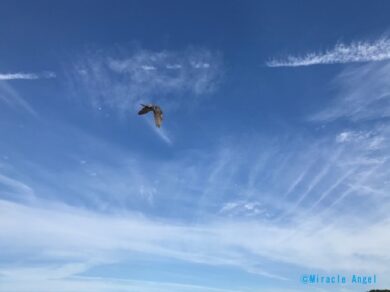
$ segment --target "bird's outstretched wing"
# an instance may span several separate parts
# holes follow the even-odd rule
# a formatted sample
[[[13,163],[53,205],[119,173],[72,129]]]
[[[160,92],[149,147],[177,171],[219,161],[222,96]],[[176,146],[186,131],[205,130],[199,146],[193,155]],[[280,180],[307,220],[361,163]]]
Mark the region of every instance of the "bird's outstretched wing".
[[[153,110],[153,108],[151,106],[143,105],[142,104],[143,108],[137,113],[140,115],[146,114],[147,113]]]
[[[163,114],[162,110],[158,107],[156,106],[153,111],[154,115],[154,118],[156,126],[160,128],[160,127],[162,123],[163,118]]]

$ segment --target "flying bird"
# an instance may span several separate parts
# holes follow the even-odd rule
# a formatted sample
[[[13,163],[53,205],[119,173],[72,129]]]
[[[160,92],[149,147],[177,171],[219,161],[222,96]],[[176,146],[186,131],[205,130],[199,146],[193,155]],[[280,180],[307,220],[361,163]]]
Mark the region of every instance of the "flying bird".
[[[147,113],[153,110],[154,118],[156,126],[160,128],[163,118],[163,113],[160,107],[156,105],[152,104],[146,105],[142,104],[140,105],[144,107],[137,113],[140,115],[142,115]]]

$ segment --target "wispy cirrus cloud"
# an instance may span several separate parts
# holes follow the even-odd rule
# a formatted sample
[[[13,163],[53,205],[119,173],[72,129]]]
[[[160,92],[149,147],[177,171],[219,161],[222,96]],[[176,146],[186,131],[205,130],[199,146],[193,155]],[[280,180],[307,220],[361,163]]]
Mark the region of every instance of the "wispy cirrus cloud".
[[[56,76],[57,75],[53,72],[47,71],[48,72],[38,73],[27,73],[23,72],[11,73],[0,73],[0,80],[26,80],[44,79],[55,78]]]
[[[287,56],[286,58],[274,59],[269,60],[266,65],[270,67],[290,67],[307,66],[321,64],[349,63],[356,62],[382,61],[390,59],[390,38],[382,38],[378,40],[370,42],[354,42],[347,44],[339,43],[332,49],[322,52],[316,52],[308,53],[302,56]]]
[[[139,106],[139,102],[155,102],[164,103],[166,107],[181,104],[183,100],[192,101],[200,96],[213,92],[220,82],[222,74],[222,61],[220,53],[204,49],[189,48],[181,51],[152,51],[144,49],[138,49],[126,53],[114,51],[108,51],[96,53],[88,53],[73,64],[69,74],[72,87],[76,89],[76,94],[82,93],[95,108],[104,106],[123,113],[129,110],[133,110],[135,106]]]
[[[139,49],[122,53],[127,50],[123,47],[121,51],[109,50],[101,52],[91,52],[87,53],[73,63],[71,67],[66,70],[70,80],[69,84],[74,95],[80,100],[96,109],[106,109],[121,117],[126,116],[129,112],[133,112],[139,109],[140,103],[157,103],[165,110],[172,112],[183,106],[188,107],[197,103],[200,98],[214,92],[221,80],[223,73],[221,53],[204,49],[190,48],[180,51],[154,51]],[[168,144],[172,144],[172,139],[165,125],[163,130],[152,127],[157,136]]]

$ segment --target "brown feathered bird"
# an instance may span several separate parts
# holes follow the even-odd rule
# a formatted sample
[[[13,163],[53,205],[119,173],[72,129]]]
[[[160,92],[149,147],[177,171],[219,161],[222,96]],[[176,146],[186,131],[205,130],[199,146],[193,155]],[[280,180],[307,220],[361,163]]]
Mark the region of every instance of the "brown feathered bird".
[[[163,118],[163,113],[160,107],[156,105],[152,104],[146,105],[142,104],[140,105],[144,107],[137,113],[140,115],[142,115],[147,113],[153,110],[154,118],[156,126],[160,128]]]

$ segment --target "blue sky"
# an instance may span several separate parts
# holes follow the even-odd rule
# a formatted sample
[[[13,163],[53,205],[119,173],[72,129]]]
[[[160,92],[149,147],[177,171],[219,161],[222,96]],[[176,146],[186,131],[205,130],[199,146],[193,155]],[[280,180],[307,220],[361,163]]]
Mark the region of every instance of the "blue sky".
[[[390,72],[389,1],[374,1],[189,1],[1,1],[0,6],[0,214],[0,291],[366,291],[370,285],[303,285],[299,279],[304,274],[334,275],[377,274],[376,288],[389,287],[390,257],[390,170]],[[151,115],[138,117],[139,103],[158,103],[165,112],[161,130],[155,127]]]

